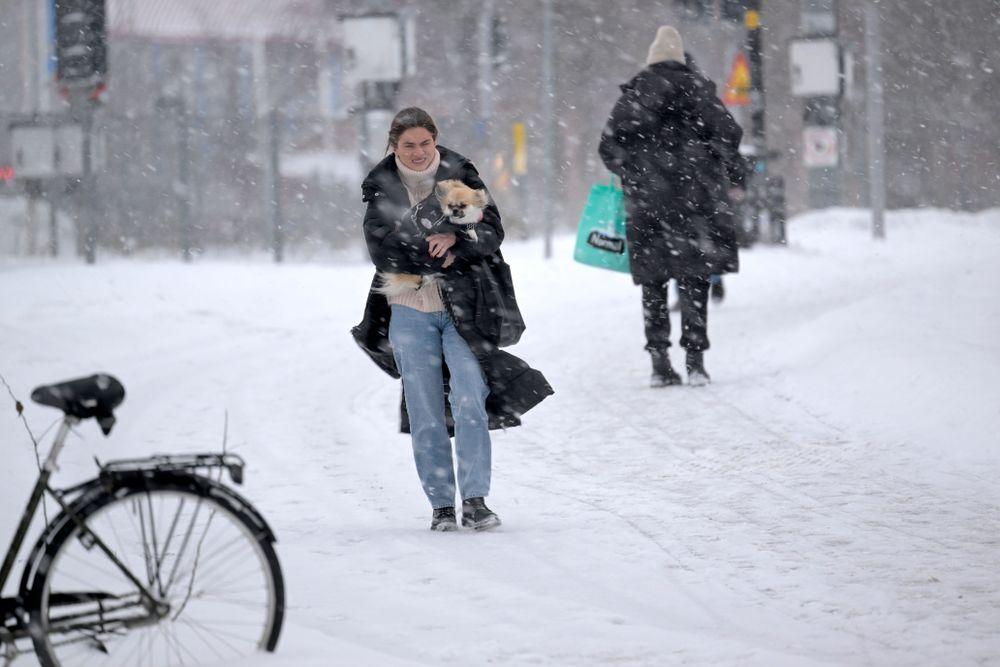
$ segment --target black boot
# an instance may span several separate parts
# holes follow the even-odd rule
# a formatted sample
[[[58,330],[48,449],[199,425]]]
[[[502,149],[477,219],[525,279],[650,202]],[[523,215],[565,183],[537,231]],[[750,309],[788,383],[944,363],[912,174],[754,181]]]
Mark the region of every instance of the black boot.
[[[688,375],[688,384],[692,386],[703,386],[710,383],[710,377],[704,367],[703,351],[698,351],[688,350],[686,357],[686,368]]]
[[[434,509],[430,529],[434,531],[452,531],[457,530],[457,524],[455,510],[453,506]]]
[[[494,528],[501,525],[499,517],[491,510],[486,505],[483,497],[472,497],[463,500],[462,517],[462,526],[479,531]]]
[[[725,289],[721,278],[716,282],[712,282],[710,289],[710,297],[713,302],[722,302],[725,297]]]
[[[650,381],[650,387],[661,387],[682,384],[682,379],[673,369],[670,362],[668,351],[666,349],[662,350],[651,351],[651,356],[653,369]]]

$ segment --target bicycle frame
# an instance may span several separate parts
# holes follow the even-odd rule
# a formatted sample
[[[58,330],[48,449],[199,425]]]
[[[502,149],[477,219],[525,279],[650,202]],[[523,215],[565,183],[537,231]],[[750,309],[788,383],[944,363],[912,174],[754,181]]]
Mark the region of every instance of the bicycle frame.
[[[57,468],[56,463],[71,429],[80,420],[67,414],[61,423],[48,456],[43,465],[0,571],[0,591],[2,591],[12,570],[17,555],[20,551],[33,519],[44,494],[48,493],[58,504],[66,515],[72,520],[136,587],[138,598],[150,613],[161,617],[169,612],[169,607],[156,599],[146,586],[127,568],[98,535],[91,531],[64,500],[64,496],[75,491],[81,491],[93,485],[93,481],[78,485],[66,491],[56,491],[49,486],[49,480]],[[0,617],[0,632],[6,641],[15,641],[24,636],[27,631],[24,621],[25,612],[22,598],[23,590],[19,590],[18,595],[11,599],[0,598],[4,605]],[[13,616],[14,626],[8,628],[8,622]],[[33,563],[29,558],[28,568]],[[141,618],[135,622],[144,622]],[[12,647],[8,651],[17,651]]]
[[[43,496],[46,491],[61,502],[57,495],[48,485],[49,480],[56,467],[56,461],[64,445],[72,426],[79,422],[77,418],[70,416],[65,416],[56,435],[50,452],[43,465],[12,541],[7,551],[0,573],[0,592],[1,594],[12,570],[17,555],[20,551],[32,521]]]
[[[70,432],[85,419],[95,418],[106,436],[115,422],[112,412],[124,399],[124,387],[111,375],[101,374],[35,388],[31,400],[64,412],[0,565],[0,666],[5,667],[20,656],[35,652],[42,664],[62,664],[71,656],[90,661],[93,652],[121,651],[125,659],[154,649],[180,657],[185,643],[206,644],[217,657],[224,652],[245,655],[260,649],[275,650],[284,614],[284,583],[274,546],[276,536],[258,511],[221,477],[225,468],[233,485],[242,485],[245,463],[238,454],[218,453],[164,454],[97,463],[97,474],[83,481],[62,486],[54,477]],[[58,507],[46,512],[39,531],[36,517],[48,494]],[[256,592],[249,597],[239,583],[250,579]],[[234,570],[232,562],[249,564],[249,570]],[[21,580],[11,584],[16,569]],[[201,659],[188,648],[186,656]]]
[[[55,490],[49,486],[50,478],[57,468],[56,463],[70,431],[80,420],[67,414],[63,420],[54,439],[52,447],[42,467],[0,570],[0,592],[6,585],[42,499],[46,493],[56,501],[65,515],[79,527],[108,558],[135,586],[140,598],[151,613],[162,615],[168,613],[168,607],[156,599],[147,586],[129,570],[98,535],[91,530],[64,498],[77,492],[83,493],[98,485],[110,490],[124,480],[149,472],[181,474],[190,479],[204,479],[190,472],[198,468],[224,467],[228,469],[231,479],[238,484],[242,482],[244,462],[240,457],[233,455],[200,454],[175,456],[159,456],[110,462],[101,467],[98,477],[64,490]],[[0,598],[0,633],[4,630],[6,619],[23,612],[21,596],[26,578],[22,579],[22,589],[15,598]],[[247,504],[239,496],[222,485],[213,483],[217,488],[216,495],[225,497],[235,504]],[[261,530],[273,540],[273,533],[258,514]],[[24,573],[31,568],[34,559],[30,557]]]

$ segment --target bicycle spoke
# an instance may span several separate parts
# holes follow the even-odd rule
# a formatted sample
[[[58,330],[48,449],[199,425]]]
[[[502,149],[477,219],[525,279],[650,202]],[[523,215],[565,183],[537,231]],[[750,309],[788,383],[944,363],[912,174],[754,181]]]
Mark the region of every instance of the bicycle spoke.
[[[184,664],[184,658],[180,654],[181,650],[185,651],[191,659],[197,660],[197,656],[181,642],[177,636],[177,629],[172,626],[164,626],[164,630],[175,646],[179,657],[181,657],[181,664]]]
[[[256,563],[246,563],[242,569],[236,570],[232,570],[226,567],[226,561],[222,560],[217,563],[212,567],[200,569],[198,580],[213,588],[221,588],[245,579],[249,576],[259,571]]]
[[[110,517],[105,513],[102,517],[105,524],[107,525],[115,539],[118,549],[117,553],[121,554],[122,562],[130,571],[134,571],[132,563],[132,556],[129,550],[126,549],[122,543],[121,537],[114,522],[110,520]]]
[[[149,510],[149,515],[150,531],[152,542],[151,546],[152,554],[152,566],[158,589],[162,589],[162,583],[160,580],[159,563],[156,525],[155,520],[155,515],[152,504],[152,494],[147,491],[146,496],[147,503]],[[152,587],[154,581],[150,580],[149,585]]]
[[[228,637],[245,641],[246,638],[230,633],[221,632],[217,630],[213,631],[202,624],[190,618],[186,618],[180,621],[188,626],[193,632],[197,633],[204,632],[217,639],[220,643],[224,644],[235,653],[239,654],[242,650],[227,641],[223,637]],[[211,645],[207,640],[206,644]],[[223,657],[220,653],[220,657]]]
[[[206,639],[202,631],[200,630],[192,623],[187,618],[179,621],[188,628],[194,636],[195,636],[206,646],[220,659],[224,659],[226,656],[218,650],[214,644]]]
[[[209,558],[203,560],[202,570],[204,571],[210,566],[220,566],[225,568],[227,564],[226,558],[232,554],[228,551],[231,549],[235,551],[241,549],[241,541],[245,538],[241,535],[237,534],[230,539],[226,544],[216,548]],[[182,580],[189,576],[193,568],[190,568],[183,571],[179,578]]]
[[[184,537],[180,551],[175,559],[175,564],[164,590],[169,591],[172,587],[175,580],[177,569],[181,562],[188,545],[191,536],[195,526],[195,522],[202,506],[202,500],[200,496],[196,504],[195,511]]]
[[[187,591],[184,599],[182,600],[174,618],[174,621],[181,614],[189,599],[192,591],[197,570],[198,561],[200,557],[202,547],[212,520],[215,516],[214,510],[208,521],[196,547],[194,564],[191,571],[191,575],[187,587]]]
[[[273,643],[280,612],[275,611],[281,591],[271,577],[273,554],[268,558],[262,548],[270,548],[246,520],[211,497],[185,490],[151,488],[117,496],[80,515],[87,525],[85,539],[78,539],[82,529],[76,528],[57,540],[53,557],[46,565],[44,601],[47,651],[64,667],[125,665],[196,665],[246,655]],[[138,583],[120,569],[135,566],[143,573]],[[155,600],[148,600],[138,588],[145,579]],[[91,533],[99,537],[111,553],[91,544]]]
[[[154,582],[153,560],[150,553],[150,547],[147,538],[147,532],[143,509],[142,498],[136,497],[133,504],[138,514],[140,530],[140,534],[143,551],[144,562],[147,575],[147,585],[152,586]]]
[[[159,571],[165,559],[177,525],[180,519],[185,503],[185,498],[180,498],[178,502],[178,507],[170,526],[164,545],[162,554],[159,554],[157,558],[157,570]],[[161,596],[166,595],[166,591],[161,581],[159,592]]]

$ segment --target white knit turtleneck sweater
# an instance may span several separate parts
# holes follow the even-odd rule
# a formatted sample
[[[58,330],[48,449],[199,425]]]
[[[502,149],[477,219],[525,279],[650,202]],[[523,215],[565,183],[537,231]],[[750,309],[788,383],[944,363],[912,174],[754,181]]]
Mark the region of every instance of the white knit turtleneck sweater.
[[[406,190],[411,207],[415,205],[431,194],[435,185],[435,176],[440,163],[440,154],[435,149],[435,154],[430,164],[425,170],[416,171],[407,167],[396,156],[395,161],[402,182]],[[437,281],[432,281],[423,285],[419,289],[401,296],[394,296],[387,298],[390,304],[401,305],[416,309],[422,312],[437,312],[445,310]]]
[[[440,163],[440,154],[436,149],[434,156],[429,166],[421,171],[416,171],[405,166],[397,156],[395,162],[402,181],[407,191],[411,207],[431,194],[434,187],[436,173]]]

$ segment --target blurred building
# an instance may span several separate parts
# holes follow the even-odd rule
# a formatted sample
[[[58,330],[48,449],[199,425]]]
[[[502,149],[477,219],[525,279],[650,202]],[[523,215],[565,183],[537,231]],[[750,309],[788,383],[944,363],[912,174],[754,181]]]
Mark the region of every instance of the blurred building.
[[[994,0],[966,0],[954,4],[907,0],[877,0],[873,3],[881,19],[881,60],[883,85],[887,204],[891,208],[934,206],[955,209],[974,210],[1000,205],[1000,127],[995,121],[1000,100],[1000,5]],[[764,0],[763,19],[768,50],[765,70],[768,101],[768,144],[782,156],[779,170],[786,175],[789,204],[793,211],[832,205],[866,206],[868,201],[868,140],[865,0]],[[828,38],[841,50],[844,64],[842,94],[825,100],[791,95],[790,43],[803,37]],[[828,122],[836,131],[835,166],[808,167],[808,128],[818,122]]]
[[[359,94],[349,78],[350,58],[344,47],[342,18],[371,12],[396,14],[406,35],[407,74],[399,83],[395,106],[425,106],[439,122],[442,143],[472,157],[490,185],[512,233],[530,235],[541,226],[542,197],[553,199],[555,218],[568,228],[578,218],[590,184],[607,176],[596,153],[601,129],[623,83],[640,69],[658,25],[677,25],[699,67],[723,88],[747,35],[741,19],[748,0],[552,0],[555,62],[553,81],[555,187],[548,194],[542,190],[544,132],[541,48],[543,38],[542,1],[481,0],[447,3],[425,0],[108,0],[109,86],[99,120],[109,149],[99,179],[111,229],[103,242],[127,246],[173,244],[182,197],[187,199],[200,244],[261,247],[270,233],[266,190],[270,120],[276,120],[281,167],[280,192],[289,244],[305,247],[343,244],[360,238]],[[1000,205],[1000,130],[994,118],[1000,103],[1000,14],[996,0],[968,0],[950,4],[909,0],[873,0],[881,17],[888,206],[975,209]],[[864,0],[762,0],[767,138],[771,172],[784,177],[789,213],[833,205],[864,206],[868,203],[865,24]],[[52,90],[45,42],[48,1],[8,0],[0,22],[0,116],[59,110],[61,102]],[[792,44],[806,37],[831,41],[841,55],[840,85],[835,95],[807,97],[792,95]],[[514,173],[514,124],[526,128],[526,174]],[[10,157],[4,122],[0,122],[0,168]],[[189,161],[182,159],[181,131],[190,141]],[[746,108],[732,109],[749,133]],[[0,195],[16,189],[0,182]]]

